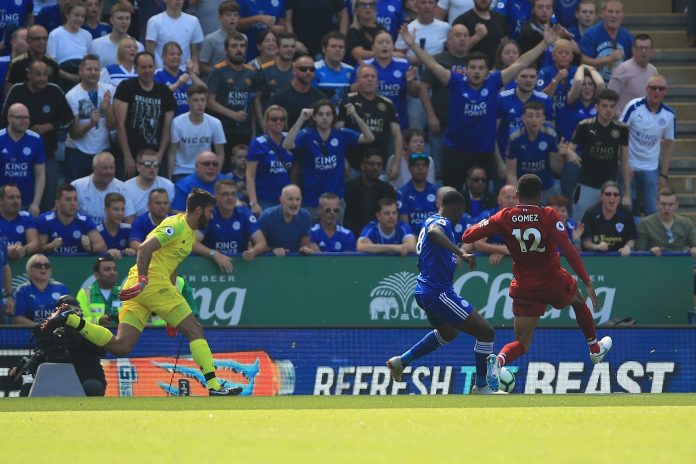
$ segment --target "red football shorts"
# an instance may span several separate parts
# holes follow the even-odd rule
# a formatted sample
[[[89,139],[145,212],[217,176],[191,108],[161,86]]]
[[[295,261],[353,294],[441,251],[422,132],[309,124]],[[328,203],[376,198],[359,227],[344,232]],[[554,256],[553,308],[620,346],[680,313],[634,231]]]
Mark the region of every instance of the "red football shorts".
[[[509,292],[510,296],[513,300],[513,315],[523,317],[542,317],[544,314],[549,304],[558,309],[568,306],[577,292],[578,286],[577,282],[573,276],[563,269],[560,269],[548,287],[537,289],[526,289],[518,285],[517,280],[513,279],[511,283]]]

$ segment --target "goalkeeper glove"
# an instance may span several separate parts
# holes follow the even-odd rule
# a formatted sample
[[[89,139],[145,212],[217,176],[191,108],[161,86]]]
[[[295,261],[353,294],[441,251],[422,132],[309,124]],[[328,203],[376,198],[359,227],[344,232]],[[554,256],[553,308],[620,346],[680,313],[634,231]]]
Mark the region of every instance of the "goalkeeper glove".
[[[122,301],[126,301],[131,299],[135,297],[140,294],[148,283],[148,276],[144,275],[139,276],[136,284],[132,286],[121,291],[118,298]]]

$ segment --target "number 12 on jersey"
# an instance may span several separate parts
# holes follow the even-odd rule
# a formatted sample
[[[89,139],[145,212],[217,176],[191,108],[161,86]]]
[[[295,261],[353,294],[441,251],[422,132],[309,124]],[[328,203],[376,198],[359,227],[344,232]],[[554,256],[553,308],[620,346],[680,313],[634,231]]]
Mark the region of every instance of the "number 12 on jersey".
[[[524,253],[532,251],[540,252],[541,253],[545,252],[545,247],[539,247],[541,240],[541,234],[539,230],[535,228],[529,228],[524,230],[523,233],[521,229],[517,228],[512,230],[512,234],[518,241],[520,246],[520,250]],[[528,249],[527,242],[532,240],[532,244]]]

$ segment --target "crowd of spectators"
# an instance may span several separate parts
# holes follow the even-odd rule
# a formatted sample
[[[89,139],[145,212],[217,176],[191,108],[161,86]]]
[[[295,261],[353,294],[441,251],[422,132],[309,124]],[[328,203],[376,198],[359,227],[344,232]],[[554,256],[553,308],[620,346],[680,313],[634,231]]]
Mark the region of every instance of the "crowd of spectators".
[[[656,45],[648,34],[633,35],[625,27],[622,0],[403,0],[16,0],[0,7],[0,78],[4,83],[0,124],[0,234],[4,261],[32,256],[27,265],[32,291],[45,293],[51,277],[49,257],[102,253],[111,259],[134,255],[147,234],[168,215],[183,211],[186,196],[195,186],[213,193],[218,201],[210,226],[199,234],[194,253],[214,261],[222,272],[232,272],[234,255],[249,261],[266,252],[278,255],[349,251],[406,254],[414,252],[422,223],[435,210],[444,188],[463,192],[468,210],[455,229],[457,233],[513,203],[517,177],[532,172],[544,180],[544,201],[565,213],[570,238],[581,250],[629,252],[696,249],[694,228],[675,214],[676,198],[668,183],[677,115],[664,101],[669,83],[650,62]],[[44,309],[26,307],[6,285],[7,307],[17,322],[33,318]],[[490,240],[473,248],[491,255],[492,266],[507,254],[503,244]],[[113,287],[108,269],[95,266],[95,276]],[[108,321],[107,309],[93,316]]]

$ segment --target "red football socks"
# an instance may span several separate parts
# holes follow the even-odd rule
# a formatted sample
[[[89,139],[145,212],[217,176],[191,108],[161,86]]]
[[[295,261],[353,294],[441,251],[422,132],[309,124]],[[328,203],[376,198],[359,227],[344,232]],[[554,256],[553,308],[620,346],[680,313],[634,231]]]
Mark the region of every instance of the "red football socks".
[[[593,315],[588,306],[583,301],[581,304],[573,305],[573,307],[578,325],[581,329],[592,353],[598,353],[600,349],[598,342],[597,344],[596,333],[593,319]]]
[[[520,341],[513,341],[504,346],[498,355],[498,360],[501,367],[512,362],[524,354],[525,351],[524,346]]]

